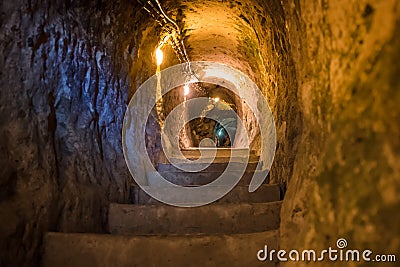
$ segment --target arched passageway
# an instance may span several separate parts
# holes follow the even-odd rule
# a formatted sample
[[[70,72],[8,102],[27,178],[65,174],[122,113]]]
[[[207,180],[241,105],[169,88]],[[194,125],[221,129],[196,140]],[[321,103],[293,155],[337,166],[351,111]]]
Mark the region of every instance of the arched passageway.
[[[281,185],[286,193],[281,214],[280,245],[297,248],[324,248],[334,245],[338,237],[345,237],[353,247],[368,248],[377,252],[399,254],[399,178],[399,61],[399,3],[395,0],[377,2],[365,1],[309,1],[249,0],[237,1],[191,0],[173,1],[160,1],[165,11],[181,29],[180,36],[187,53],[167,44],[161,48],[164,56],[160,71],[183,60],[220,62],[243,72],[255,82],[270,106],[276,123],[277,139],[275,159],[270,172],[270,183]],[[40,265],[44,233],[50,231],[103,233],[108,231],[108,212],[110,203],[129,203],[134,198],[131,189],[132,180],[124,159],[121,133],[126,106],[141,84],[157,72],[156,50],[169,32],[145,11],[143,1],[5,1],[1,3],[0,60],[1,72],[0,117],[0,161],[2,174],[0,179],[0,218],[8,218],[0,223],[0,266],[25,266]],[[214,102],[216,98],[232,107],[250,130],[251,150],[259,147],[259,129],[242,99],[212,85],[204,84],[205,92],[199,92]],[[215,122],[194,120],[182,131],[181,148],[199,145],[202,138],[214,136]],[[162,162],[159,128],[160,119],[156,109],[147,121],[147,150],[154,164]],[[185,88],[165,96],[159,106],[167,115],[184,98]],[[262,213],[264,209],[253,209],[254,213]]]

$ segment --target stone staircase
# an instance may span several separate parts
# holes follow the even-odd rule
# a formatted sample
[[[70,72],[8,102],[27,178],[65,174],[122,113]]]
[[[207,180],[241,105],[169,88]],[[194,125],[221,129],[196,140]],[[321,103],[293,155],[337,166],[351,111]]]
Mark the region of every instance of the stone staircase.
[[[109,208],[109,234],[73,233],[46,233],[44,242],[43,267],[83,266],[124,267],[141,266],[145,267],[186,266],[278,266],[277,262],[259,262],[256,253],[267,245],[269,250],[278,248],[279,215],[281,206],[280,188],[276,185],[264,184],[255,192],[249,194],[248,187],[252,175],[257,169],[258,156],[251,155],[249,164],[243,177],[233,190],[216,202],[208,205],[191,208],[184,208],[169,206],[159,202],[149,196],[137,186],[133,186],[132,191],[134,204],[111,204]],[[159,164],[158,171],[171,182],[187,186],[196,186],[209,183],[222,173],[231,154],[231,149],[218,149],[215,161],[205,170],[195,173],[186,173],[169,164]],[[186,158],[195,160],[201,155],[197,148],[182,151]],[[241,163],[240,155],[235,161]]]

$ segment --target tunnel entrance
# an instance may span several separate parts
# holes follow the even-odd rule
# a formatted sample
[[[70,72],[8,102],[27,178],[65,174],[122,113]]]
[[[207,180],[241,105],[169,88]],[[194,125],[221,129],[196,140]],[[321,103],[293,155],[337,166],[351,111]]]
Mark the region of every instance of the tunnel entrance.
[[[236,116],[232,116],[233,113],[238,114],[243,114],[241,99],[236,94],[225,87],[210,83],[199,82],[190,84],[189,90],[187,86],[180,86],[173,89],[164,95],[162,100],[158,101],[154,106],[146,124],[146,143],[147,151],[151,158],[154,165],[158,162],[164,162],[165,158],[162,151],[161,138],[161,127],[165,123],[165,119],[172,112],[173,108],[191,99],[195,99],[201,97],[207,99],[200,111],[197,106],[193,108],[186,106],[185,110],[186,116],[192,116],[196,117],[196,113],[201,113],[200,117],[193,119],[186,123],[179,132],[179,146],[181,150],[193,148],[198,148],[200,145],[204,147],[230,148],[234,147],[238,123]],[[162,109],[162,112],[157,111],[157,106]]]
[[[248,76],[236,69],[218,62],[200,62],[172,66],[153,76],[140,87],[131,100],[125,117],[123,130],[124,152],[128,166],[140,188],[155,199],[170,205],[182,207],[195,207],[209,204],[223,197],[230,192],[244,176],[248,174],[248,192],[253,192],[263,185],[272,164],[275,150],[275,126],[272,113],[259,88]],[[148,157],[155,154],[147,152],[143,142],[146,123],[152,110],[157,116],[156,125],[159,125],[162,150],[158,152],[165,157],[151,162]],[[212,130],[216,142],[207,137],[210,147],[204,145],[204,139],[199,141],[199,147],[194,149],[192,134],[189,122],[197,118],[205,118],[216,121]],[[216,180],[210,180],[211,174],[222,173]],[[224,130],[229,134],[230,140],[222,140]],[[187,81],[195,77],[199,82]],[[254,142],[257,138],[263,141],[259,144]],[[230,142],[234,144],[229,148],[225,148]],[[182,179],[174,181],[180,174]],[[252,146],[259,150],[251,150]],[[187,72],[189,67],[193,72]]]
[[[132,145],[130,150],[126,150],[133,162],[138,160],[133,154],[145,154],[149,157],[153,156],[152,167],[146,163],[146,167],[141,167],[137,176],[144,177],[143,183],[153,184],[152,181],[159,180],[156,172],[162,164],[188,164],[188,158],[182,153],[195,148],[202,157],[185,171],[192,172],[202,170],[204,161],[199,166],[200,161],[213,160],[219,149],[228,149],[229,156],[222,156],[224,163],[230,163],[229,157],[241,163],[247,164],[248,155],[256,159],[255,163],[259,172],[255,173],[254,180],[250,185],[249,190],[254,190],[260,186],[269,171],[275,151],[275,130],[273,116],[266,102],[260,90],[250,78],[238,70],[222,64],[213,62],[195,62],[190,64],[194,69],[193,76],[198,78],[198,82],[188,82],[187,64],[178,65],[171,67],[156,75],[144,83],[130,103],[130,119],[126,120],[132,127],[127,128],[133,135],[125,132],[124,136],[129,136]],[[142,149],[142,145],[137,138],[132,138],[141,132],[139,125],[143,125],[137,115],[143,113],[143,109],[138,109],[139,105],[147,102],[155,104],[146,106],[145,114],[151,110],[153,115],[148,117],[146,133],[158,133],[158,137],[147,142],[147,152],[139,153],[136,149]],[[158,98],[154,98],[155,88],[162,88]],[[149,146],[158,146],[158,151],[151,151]],[[133,167],[137,165],[128,161]],[[153,123],[148,123],[152,117]],[[151,98],[158,101],[153,103]],[[229,140],[225,137],[229,133]],[[202,137],[198,132],[203,132]]]

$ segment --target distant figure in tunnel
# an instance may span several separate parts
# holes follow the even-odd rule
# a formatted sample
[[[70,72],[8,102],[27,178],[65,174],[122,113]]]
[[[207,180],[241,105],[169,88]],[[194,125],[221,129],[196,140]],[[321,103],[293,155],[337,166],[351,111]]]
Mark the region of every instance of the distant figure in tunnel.
[[[220,121],[222,122],[217,122],[214,128],[213,135],[213,139],[217,147],[227,147],[232,146],[233,142],[234,142],[234,138],[236,131],[236,123],[237,123],[235,118],[227,118],[222,120]],[[229,134],[232,138],[232,141],[229,137]]]

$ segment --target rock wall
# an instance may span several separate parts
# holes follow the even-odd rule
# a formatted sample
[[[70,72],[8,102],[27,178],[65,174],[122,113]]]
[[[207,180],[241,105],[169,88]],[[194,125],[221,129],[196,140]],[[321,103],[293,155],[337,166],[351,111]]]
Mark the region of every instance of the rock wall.
[[[363,250],[367,248],[377,253],[400,255],[400,194],[400,137],[400,80],[398,76],[400,72],[400,8],[399,1],[290,1],[284,4],[290,45],[295,64],[301,108],[303,115],[303,132],[295,162],[293,175],[289,184],[281,215],[281,247],[287,249],[325,249],[331,246],[336,249],[336,239],[346,238],[350,248]],[[306,266],[308,263],[285,263],[283,266]],[[326,266],[326,263],[317,263],[312,266]],[[334,266],[343,266],[343,262],[335,262]],[[350,266],[365,266],[362,262]],[[384,266],[398,266],[393,263],[388,263]]]
[[[123,158],[121,144],[121,134],[122,122],[131,88],[128,75],[138,55],[136,43],[142,33],[135,24],[136,20],[145,20],[131,1],[115,1],[111,3],[99,1],[72,2],[68,1],[1,1],[0,82],[1,86],[0,97],[0,171],[0,266],[35,266],[40,260],[40,248],[43,231],[100,232],[105,231],[107,210],[109,201],[128,202],[130,177]]]

